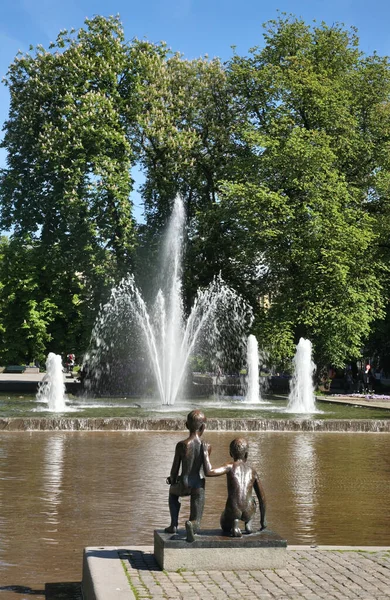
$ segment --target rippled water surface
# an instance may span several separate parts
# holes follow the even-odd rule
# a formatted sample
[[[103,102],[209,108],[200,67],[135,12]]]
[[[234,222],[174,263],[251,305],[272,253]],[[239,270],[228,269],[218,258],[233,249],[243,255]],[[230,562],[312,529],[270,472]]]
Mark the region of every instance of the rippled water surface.
[[[183,433],[150,432],[1,432],[0,437],[0,599],[25,598],[24,594],[2,591],[9,586],[25,586],[41,591],[48,582],[80,581],[83,547],[91,545],[152,545],[154,529],[166,526],[170,520],[167,504],[168,488],[164,480],[169,473],[176,442],[183,438]],[[260,432],[246,434],[250,444],[250,462],[258,469],[267,495],[269,528],[278,532],[293,544],[388,545],[390,528],[390,485],[389,434],[290,433]],[[226,499],[225,477],[208,479],[203,527],[216,528]],[[228,445],[235,434],[206,432],[205,437],[212,445],[212,461],[216,466],[228,460]],[[182,525],[188,514],[188,502],[184,499],[181,518]]]

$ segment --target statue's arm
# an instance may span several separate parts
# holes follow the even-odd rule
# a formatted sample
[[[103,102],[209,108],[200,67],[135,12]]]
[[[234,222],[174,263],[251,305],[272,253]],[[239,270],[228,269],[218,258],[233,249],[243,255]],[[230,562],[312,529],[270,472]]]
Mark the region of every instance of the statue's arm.
[[[227,464],[217,468],[212,468],[210,461],[209,452],[210,446],[205,442],[202,443],[203,459],[203,465],[204,473],[206,477],[210,477],[223,475],[227,473],[231,470],[231,464]]]
[[[174,458],[172,465],[172,466],[169,479],[169,483],[172,484],[176,483],[178,478],[180,466],[181,464],[183,451],[182,453],[182,444],[180,441],[176,446]]]
[[[260,529],[262,530],[267,527],[266,516],[266,500],[264,490],[260,480],[256,472],[254,484],[254,489],[259,502],[260,516]]]

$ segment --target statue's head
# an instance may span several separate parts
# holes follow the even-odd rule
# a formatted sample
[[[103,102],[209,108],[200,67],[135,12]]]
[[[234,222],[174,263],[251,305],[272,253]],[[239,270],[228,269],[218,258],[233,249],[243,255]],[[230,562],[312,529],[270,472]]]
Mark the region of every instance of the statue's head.
[[[207,419],[202,411],[197,409],[190,412],[187,416],[186,426],[191,433],[198,432],[201,436],[204,431]]]
[[[248,456],[248,450],[249,446],[247,440],[243,438],[235,438],[230,444],[230,456],[235,460],[246,460]]]

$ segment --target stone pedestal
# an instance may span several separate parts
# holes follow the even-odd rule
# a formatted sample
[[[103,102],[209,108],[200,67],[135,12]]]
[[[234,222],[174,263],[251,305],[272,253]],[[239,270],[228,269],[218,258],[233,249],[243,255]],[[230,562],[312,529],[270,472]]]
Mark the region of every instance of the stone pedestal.
[[[240,538],[235,538],[223,535],[221,530],[202,530],[196,537],[195,541],[191,543],[187,542],[185,531],[174,534],[168,534],[161,530],[154,530],[154,554],[157,562],[161,568],[167,571],[175,571],[179,569],[196,570],[251,570],[284,568],[286,560],[287,542],[274,532],[267,530],[250,534],[245,534]]]

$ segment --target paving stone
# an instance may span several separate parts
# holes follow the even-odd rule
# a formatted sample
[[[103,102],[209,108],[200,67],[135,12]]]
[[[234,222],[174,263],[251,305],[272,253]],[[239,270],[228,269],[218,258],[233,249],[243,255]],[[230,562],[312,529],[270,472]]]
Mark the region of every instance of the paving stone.
[[[149,598],[175,600],[187,599],[218,600],[244,598],[257,598],[261,600],[390,600],[390,564],[389,555],[383,550],[368,553],[362,552],[303,548],[295,550],[288,549],[286,566],[282,569],[251,571],[189,571],[165,573],[158,568],[151,552],[131,551],[131,557],[123,559],[133,587],[139,598]]]

